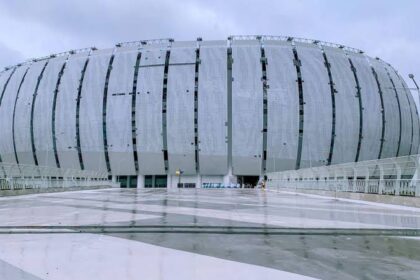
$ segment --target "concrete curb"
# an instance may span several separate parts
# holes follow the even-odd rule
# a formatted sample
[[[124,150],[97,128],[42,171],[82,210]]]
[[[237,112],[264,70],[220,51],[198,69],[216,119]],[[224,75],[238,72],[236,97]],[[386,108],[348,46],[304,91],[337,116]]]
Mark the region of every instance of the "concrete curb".
[[[0,190],[0,197],[18,196],[23,195],[33,194],[50,193],[62,192],[77,191],[87,190],[104,189],[111,188],[111,186],[86,186],[82,187],[78,187],[60,188],[37,188],[33,189],[13,190]]]

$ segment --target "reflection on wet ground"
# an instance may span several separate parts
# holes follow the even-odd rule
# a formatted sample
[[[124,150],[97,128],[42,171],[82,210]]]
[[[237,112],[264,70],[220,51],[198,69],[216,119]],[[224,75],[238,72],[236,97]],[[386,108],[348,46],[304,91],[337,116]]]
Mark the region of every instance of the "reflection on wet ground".
[[[159,275],[163,279],[195,279],[254,279],[293,278],[306,276],[323,279],[417,279],[420,272],[420,239],[411,237],[420,235],[420,209],[361,203],[259,190],[208,190],[204,189],[168,190],[112,189],[36,195],[0,199],[0,276],[7,274],[10,279],[73,279],[89,279],[89,271],[101,269],[107,279],[114,279],[106,261],[122,262],[123,270],[131,273],[118,279],[137,279]],[[91,266],[84,271],[65,273],[70,260],[76,255],[74,245],[81,255],[92,256],[86,261]],[[145,258],[147,269],[137,271],[135,258]],[[198,256],[206,273],[196,274]],[[142,249],[157,257],[147,261],[147,253],[142,254]],[[92,244],[102,248],[109,246],[108,250],[102,250]],[[39,263],[33,264],[33,258],[37,258]],[[179,274],[170,274],[175,269]],[[180,258],[186,261],[180,265]],[[295,274],[275,274],[288,272]]]

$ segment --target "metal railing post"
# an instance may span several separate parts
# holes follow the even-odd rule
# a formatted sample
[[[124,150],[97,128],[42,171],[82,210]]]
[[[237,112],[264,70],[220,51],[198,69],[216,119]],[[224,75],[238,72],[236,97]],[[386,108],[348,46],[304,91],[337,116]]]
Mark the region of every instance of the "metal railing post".
[[[418,155],[415,160],[415,165],[416,167],[415,172],[413,178],[414,178],[415,190],[415,195],[416,197],[420,197],[420,162],[420,158]]]
[[[378,165],[380,174],[379,183],[378,194],[383,194],[384,192],[384,169],[382,165]]]

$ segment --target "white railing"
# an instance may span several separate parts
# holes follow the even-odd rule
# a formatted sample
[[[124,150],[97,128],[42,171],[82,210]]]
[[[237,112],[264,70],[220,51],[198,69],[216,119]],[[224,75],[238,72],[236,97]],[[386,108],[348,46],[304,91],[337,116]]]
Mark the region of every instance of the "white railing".
[[[0,163],[0,191],[9,190],[21,190],[47,188],[71,188],[82,187],[105,186],[116,186],[118,185],[108,180],[108,174],[104,172],[88,170],[82,170],[68,169],[45,166],[40,166],[20,164]]]
[[[410,196],[420,196],[420,155],[407,156],[375,160],[316,167],[285,171],[268,173],[267,175],[268,179],[267,184],[268,188],[304,190],[312,190],[342,192],[352,192],[391,195]]]

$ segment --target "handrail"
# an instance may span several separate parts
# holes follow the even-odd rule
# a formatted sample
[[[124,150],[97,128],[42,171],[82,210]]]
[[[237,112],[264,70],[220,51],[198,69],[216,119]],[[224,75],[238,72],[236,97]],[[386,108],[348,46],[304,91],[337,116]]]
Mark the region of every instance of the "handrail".
[[[287,188],[314,190],[328,190],[352,192],[360,192],[382,194],[387,194],[413,196],[420,196],[420,155],[410,155],[399,157],[389,158],[331,165],[268,173],[268,187]]]
[[[48,166],[40,166],[25,164],[4,163],[0,163],[0,178],[16,178],[39,177],[59,177],[74,178],[97,179],[108,179],[108,174],[104,171],[86,170],[70,169],[60,168]]]

